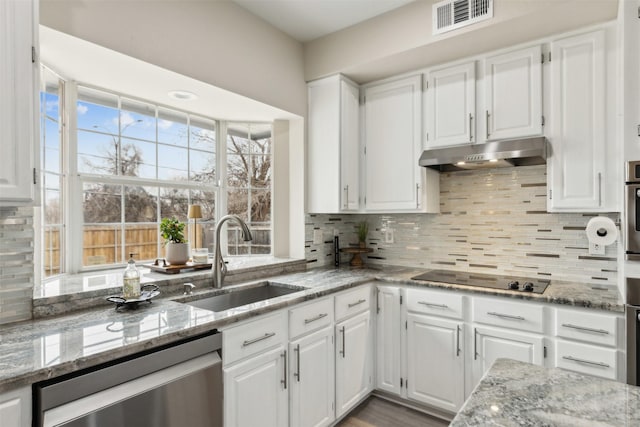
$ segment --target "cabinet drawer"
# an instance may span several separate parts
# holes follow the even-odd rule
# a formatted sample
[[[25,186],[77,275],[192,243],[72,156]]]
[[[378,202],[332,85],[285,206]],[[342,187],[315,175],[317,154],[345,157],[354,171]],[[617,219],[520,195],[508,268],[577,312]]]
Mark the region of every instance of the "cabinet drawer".
[[[327,298],[300,307],[289,310],[289,321],[290,339],[294,339],[301,335],[320,329],[333,323],[333,298]]]
[[[285,344],[287,341],[287,319],[285,310],[275,314],[267,316],[227,329],[223,331],[223,364],[228,365],[234,362],[261,352],[276,345]]]
[[[475,322],[493,325],[508,328],[518,329],[536,333],[543,333],[543,307],[532,303],[519,303],[495,299],[473,298],[473,321]]]
[[[354,290],[345,292],[335,296],[335,316],[337,322],[347,317],[365,310],[369,309],[371,297],[371,289],[370,285],[363,285]]]
[[[555,335],[559,337],[585,341],[602,345],[616,346],[617,340],[617,325],[618,321],[617,316],[581,312],[570,310],[556,309]]]
[[[613,349],[598,347],[592,345],[570,342],[562,340],[556,340],[556,366],[560,368],[614,380],[617,380],[617,351]]]
[[[463,319],[463,311],[462,306],[463,296],[452,292],[441,292],[429,290],[413,289],[407,289],[407,307],[408,311],[420,313],[453,318],[458,319]]]

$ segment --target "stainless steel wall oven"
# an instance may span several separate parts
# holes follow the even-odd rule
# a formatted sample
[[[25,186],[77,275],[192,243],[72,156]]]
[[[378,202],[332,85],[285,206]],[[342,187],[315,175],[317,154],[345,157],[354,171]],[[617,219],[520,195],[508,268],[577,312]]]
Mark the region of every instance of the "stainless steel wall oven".
[[[627,260],[640,260],[640,161],[629,161],[626,166],[625,204],[625,216],[626,220],[625,235],[625,251]]]

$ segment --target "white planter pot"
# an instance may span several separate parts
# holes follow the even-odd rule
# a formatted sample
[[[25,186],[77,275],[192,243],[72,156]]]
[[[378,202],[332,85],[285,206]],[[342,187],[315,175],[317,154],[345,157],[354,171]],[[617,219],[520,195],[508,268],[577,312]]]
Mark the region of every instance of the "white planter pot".
[[[167,262],[172,265],[181,265],[186,264],[190,257],[189,244],[187,243],[178,243],[168,242],[165,247],[165,257]]]

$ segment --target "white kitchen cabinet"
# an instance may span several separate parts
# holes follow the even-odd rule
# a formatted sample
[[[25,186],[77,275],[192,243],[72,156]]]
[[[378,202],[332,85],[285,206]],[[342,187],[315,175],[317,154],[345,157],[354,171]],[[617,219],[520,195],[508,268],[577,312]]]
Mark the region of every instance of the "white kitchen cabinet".
[[[542,135],[542,73],[541,46],[536,46],[487,58],[485,62],[485,136],[485,140],[495,140],[516,138],[529,136]]]
[[[473,387],[479,382],[484,374],[491,366],[496,359],[501,358],[507,358],[543,366],[544,352],[544,340],[542,336],[512,330],[484,327],[473,324],[473,346],[472,350],[473,366]]]
[[[373,352],[371,328],[371,314],[368,310],[349,319],[336,324],[335,329],[336,343],[335,347],[336,409],[336,418],[340,417],[351,409],[371,391],[373,386],[371,357]]]
[[[428,75],[426,95],[427,100],[426,113],[426,147],[429,149],[447,146],[469,144],[475,142],[475,121],[476,101],[475,92],[476,88],[475,61],[436,70],[430,71]]]
[[[32,409],[31,388],[29,387],[22,388],[0,394],[0,416],[1,424],[4,425],[14,427],[30,427],[32,424]]]
[[[606,166],[606,152],[612,142],[606,140],[605,123],[605,86],[605,37],[603,30],[551,42],[551,103],[550,126],[548,136],[551,146],[551,156],[548,161],[548,209],[554,211],[598,211],[606,210],[616,211],[615,206],[608,206],[615,198],[613,192],[603,191],[608,181]]]
[[[29,0],[3,0],[0,5],[0,80],[0,153],[0,206],[7,206],[29,204],[37,200],[36,177],[38,131],[37,111],[38,105],[38,62],[36,55],[38,45],[37,40],[37,1]]]
[[[257,426],[274,427],[288,427],[288,404],[287,363],[288,351],[283,345],[232,366],[224,368],[224,386],[225,390],[224,407],[224,424],[228,427],[253,427]]]
[[[428,171],[417,165],[422,149],[421,135],[422,129],[421,107],[422,103],[421,76],[417,75],[394,81],[372,85],[364,89],[365,100],[364,105],[365,176],[365,211],[370,212],[439,212],[439,175],[434,171]]]
[[[464,338],[463,333],[464,323],[423,315],[407,313],[407,398],[429,404],[453,412],[457,412],[464,401]]]
[[[289,361],[290,383],[290,422],[292,426],[312,426],[317,427],[330,425],[335,418],[334,410],[335,390],[334,386],[335,370],[334,363],[335,359],[333,327],[330,326],[299,339],[289,344],[289,352],[291,356]]]
[[[308,189],[308,213],[331,213],[357,211],[360,207],[360,170],[361,154],[359,136],[359,87],[345,77],[338,75],[308,83],[308,158],[307,167]]]
[[[377,377],[376,375],[377,388],[384,391],[398,395],[402,394],[401,379],[401,338],[402,330],[401,321],[400,288],[395,287],[379,286],[377,292],[376,365]]]

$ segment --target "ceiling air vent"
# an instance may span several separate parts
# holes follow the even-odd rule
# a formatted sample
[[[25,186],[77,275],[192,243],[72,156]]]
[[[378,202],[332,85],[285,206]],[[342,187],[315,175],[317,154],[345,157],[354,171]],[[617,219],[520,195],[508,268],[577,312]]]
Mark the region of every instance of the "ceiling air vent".
[[[433,16],[433,34],[438,34],[460,28],[493,17],[493,0],[447,0],[433,4]]]

